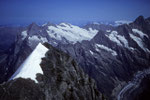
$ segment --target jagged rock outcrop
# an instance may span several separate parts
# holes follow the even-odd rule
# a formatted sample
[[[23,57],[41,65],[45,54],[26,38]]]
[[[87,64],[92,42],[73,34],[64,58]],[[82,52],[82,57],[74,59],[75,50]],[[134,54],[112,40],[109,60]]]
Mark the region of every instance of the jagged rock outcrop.
[[[34,82],[33,80],[29,79],[18,78],[18,79],[10,81],[6,83],[1,84],[0,87],[0,100],[45,100],[45,96],[41,89],[40,89],[39,85]]]
[[[93,79],[89,78],[78,66],[74,59],[73,59],[67,54],[59,50],[58,50],[47,43],[43,44],[50,50],[44,55],[46,55],[42,60],[41,64],[40,64],[43,71],[43,74],[37,74],[37,77],[38,83],[35,83],[33,80],[20,78],[9,81],[0,85],[0,100],[101,100],[102,98],[102,94],[97,90],[96,85]]]

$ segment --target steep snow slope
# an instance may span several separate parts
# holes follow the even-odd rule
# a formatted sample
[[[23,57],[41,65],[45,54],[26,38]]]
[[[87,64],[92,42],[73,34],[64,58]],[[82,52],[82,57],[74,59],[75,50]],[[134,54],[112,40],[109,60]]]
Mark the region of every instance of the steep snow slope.
[[[10,80],[15,79],[20,77],[25,78],[30,78],[36,82],[38,81],[35,79],[36,78],[36,74],[39,73],[43,74],[43,72],[39,64],[41,63],[41,58],[45,57],[45,53],[49,50],[47,48],[40,43],[39,43],[35,49],[31,54],[24,62],[18,69],[10,79]]]
[[[117,55],[116,51],[115,51],[110,48],[109,48],[106,46],[99,44],[95,44],[96,50],[97,51],[102,52],[100,51],[99,50],[98,48],[105,50],[109,52],[112,52],[110,53],[114,56],[118,56]]]

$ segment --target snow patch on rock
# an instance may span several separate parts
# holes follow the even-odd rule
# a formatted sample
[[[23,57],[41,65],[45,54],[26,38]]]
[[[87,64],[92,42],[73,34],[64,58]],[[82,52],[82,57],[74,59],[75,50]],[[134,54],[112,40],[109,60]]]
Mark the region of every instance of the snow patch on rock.
[[[138,44],[140,48],[144,50],[145,52],[149,52],[149,50],[148,49],[144,47],[144,43],[143,43],[142,39],[130,33],[131,34],[129,34],[132,39]]]
[[[125,36],[119,35],[117,31],[113,31],[108,35],[106,35],[110,40],[116,43],[117,43],[117,45],[126,47],[126,48],[134,50],[133,49],[132,47],[129,47],[128,40],[124,37]]]
[[[110,53],[114,56],[118,56],[117,55],[116,51],[112,50],[112,49],[100,44],[95,44],[96,50],[97,51],[99,52],[99,49],[98,48],[105,50],[109,52],[112,52]]]
[[[122,45],[119,39],[118,38],[118,32],[117,31],[113,31],[108,35],[106,35],[110,40],[116,43],[118,44],[116,45],[122,46]],[[121,37],[121,36],[120,35],[120,37]]]
[[[24,40],[27,36],[27,31],[22,31],[21,36],[22,36],[22,40]]]
[[[30,45],[33,41],[37,42],[38,41],[43,43],[48,42],[47,38],[45,37],[33,35],[34,36],[32,36],[28,38],[29,42]]]
[[[132,30],[135,34],[136,32],[142,39],[145,35],[148,39],[148,35],[137,29],[132,29]]]
[[[41,40],[37,37],[39,36],[34,35],[28,38],[29,41],[39,41]]]
[[[42,42],[42,43],[47,42],[48,42],[47,38],[45,37],[40,37]]]
[[[94,52],[90,50],[89,51],[93,56],[94,54]]]
[[[106,30],[107,33],[108,31],[108,33],[112,31],[110,30]]]

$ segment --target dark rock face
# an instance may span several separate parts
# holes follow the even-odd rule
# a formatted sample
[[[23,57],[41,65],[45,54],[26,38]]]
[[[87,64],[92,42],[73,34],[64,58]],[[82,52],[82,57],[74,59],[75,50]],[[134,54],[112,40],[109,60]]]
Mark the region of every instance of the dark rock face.
[[[36,84],[33,80],[27,79],[18,78],[18,79],[5,83],[1,85],[0,86],[0,100],[44,100],[45,97],[44,93],[42,92],[38,84]]]
[[[1,25],[0,30],[0,83],[1,83],[7,79],[6,77],[8,77],[7,73],[6,71],[8,67],[6,69],[6,65],[7,67],[10,61],[8,60],[10,60],[8,56],[12,54],[13,52],[12,50],[14,49],[12,45],[14,44],[16,38],[18,33],[19,33],[20,28],[12,27],[2,27]],[[11,49],[11,50],[9,49],[10,47]]]
[[[1,67],[0,72],[0,83],[1,83],[8,80],[8,79],[17,69],[23,62],[26,58],[32,51],[32,49],[27,45],[26,41],[20,41],[20,39],[16,39],[17,41],[11,45],[11,47],[7,50],[6,50],[0,54],[0,69]]]
[[[63,52],[56,49],[47,43],[43,44],[48,48],[49,48],[49,50],[46,54],[46,58],[42,58],[41,66],[43,71],[43,75],[39,74],[37,74],[37,79],[39,83],[35,83],[35,82],[29,79],[23,79],[21,78],[17,79],[4,83],[0,86],[0,100],[101,100],[102,98],[102,94],[100,94],[96,87],[94,80],[90,78],[86,75],[84,73],[78,66],[74,59],[73,59],[67,54],[63,53]]]
[[[42,78],[43,79],[38,81],[43,85],[41,86],[45,88],[44,89],[45,94],[50,94],[52,95],[46,95],[46,98],[50,100],[54,99],[59,100],[57,99],[66,100],[99,100],[101,99],[101,95],[100,94],[96,88],[96,84],[95,84],[93,79],[90,78],[86,75],[84,73],[77,65],[76,63],[69,55],[62,52],[58,50],[47,44],[44,45],[49,48],[49,50],[46,54],[46,57],[42,59],[42,63],[41,64],[44,75]],[[52,93],[51,92],[51,91],[55,91]],[[43,84],[44,83],[46,84]]]

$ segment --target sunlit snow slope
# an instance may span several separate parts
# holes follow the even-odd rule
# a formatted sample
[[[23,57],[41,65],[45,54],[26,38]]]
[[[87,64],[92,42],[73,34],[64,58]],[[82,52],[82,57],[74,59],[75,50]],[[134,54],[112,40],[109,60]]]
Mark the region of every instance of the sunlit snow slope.
[[[57,40],[62,40],[64,38],[70,42],[72,43],[76,43],[77,41],[80,42],[83,40],[89,40],[91,39],[97,34],[98,30],[94,30],[91,28],[88,29],[88,30],[81,28],[80,27],[65,23],[61,23],[61,24],[54,26],[48,26],[48,28],[47,32],[49,35],[51,37]]]
[[[23,78],[30,78],[36,82],[37,82],[36,78],[36,74],[39,73],[43,74],[43,72],[40,66],[41,60],[41,58],[45,57],[45,53],[49,50],[47,48],[40,43],[39,43],[32,53],[30,55],[18,69],[10,79],[10,80],[15,79],[20,77]]]

